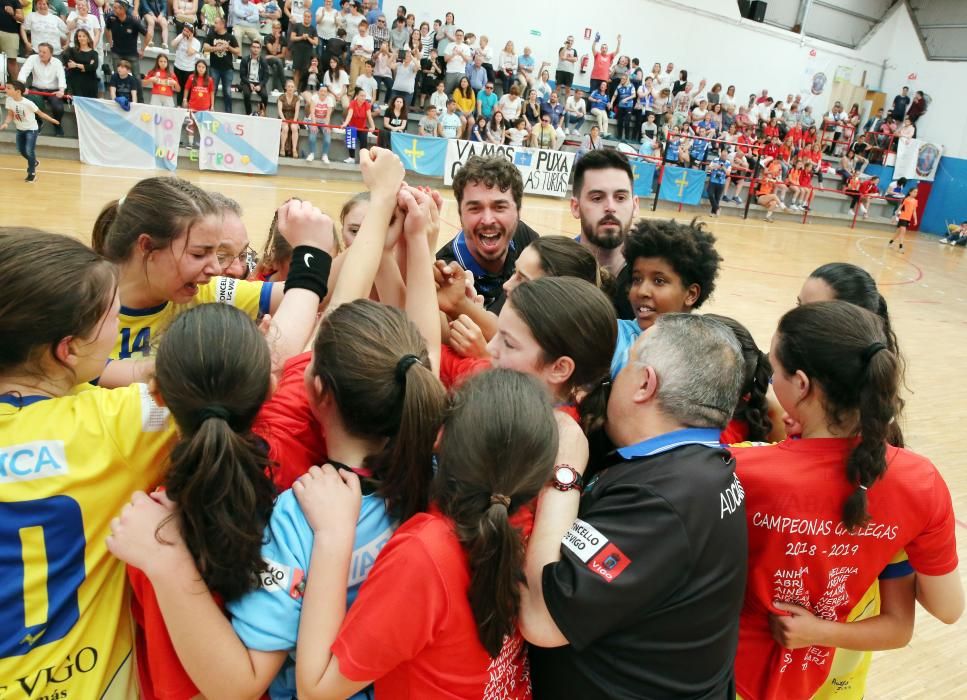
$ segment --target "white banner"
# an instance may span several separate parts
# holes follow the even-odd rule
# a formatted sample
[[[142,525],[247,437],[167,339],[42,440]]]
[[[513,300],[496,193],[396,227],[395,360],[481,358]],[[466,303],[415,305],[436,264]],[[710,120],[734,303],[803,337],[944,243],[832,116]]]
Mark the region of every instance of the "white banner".
[[[561,197],[566,196],[576,153],[505,145],[498,146],[491,144],[458,140],[448,140],[444,176],[444,185],[451,185],[455,174],[471,156],[498,157],[504,158],[516,166],[524,179],[524,193]]]
[[[277,172],[282,123],[278,119],[221,113],[197,112],[193,115],[199,129],[200,147],[198,154],[199,168],[203,170],[214,170],[247,174],[273,174]]]
[[[130,111],[125,111],[116,101],[74,97],[73,102],[77,124],[81,161],[92,165],[140,169],[158,168],[173,171],[177,168],[178,149],[182,127],[188,114],[187,110],[134,103],[130,105]]]
[[[943,152],[943,146],[917,139],[899,138],[894,169],[894,179],[901,177],[914,180],[933,181]]]

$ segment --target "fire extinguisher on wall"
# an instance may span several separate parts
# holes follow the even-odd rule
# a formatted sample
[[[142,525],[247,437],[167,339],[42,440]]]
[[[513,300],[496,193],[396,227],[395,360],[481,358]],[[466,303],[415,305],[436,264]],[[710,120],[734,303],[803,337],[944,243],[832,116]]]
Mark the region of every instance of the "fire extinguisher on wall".
[[[590,57],[586,54],[581,58],[580,65],[580,73],[586,73],[590,62]]]

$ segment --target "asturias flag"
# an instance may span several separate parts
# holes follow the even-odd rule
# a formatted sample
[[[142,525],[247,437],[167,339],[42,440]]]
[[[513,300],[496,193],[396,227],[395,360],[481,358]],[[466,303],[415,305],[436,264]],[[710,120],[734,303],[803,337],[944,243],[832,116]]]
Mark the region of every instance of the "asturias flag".
[[[704,189],[706,174],[703,170],[693,169],[666,165],[662,179],[659,194],[659,199],[687,204],[698,204],[701,200]]]
[[[632,166],[634,177],[634,185],[633,190],[635,196],[644,196],[653,194],[653,185],[656,166],[654,162],[638,158],[629,158]]]
[[[423,136],[395,132],[391,134],[391,150],[402,160],[405,168],[426,176],[443,177],[445,169],[447,140],[443,138]]]

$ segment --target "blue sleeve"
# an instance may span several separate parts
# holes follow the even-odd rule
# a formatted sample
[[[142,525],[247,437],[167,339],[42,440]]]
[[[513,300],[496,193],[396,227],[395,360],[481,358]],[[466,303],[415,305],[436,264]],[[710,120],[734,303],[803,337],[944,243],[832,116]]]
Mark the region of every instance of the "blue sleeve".
[[[266,541],[262,549],[262,555],[269,569],[260,575],[260,587],[227,605],[234,629],[245,646],[258,651],[295,650],[302,603],[305,576],[309,563],[313,540],[311,528],[302,513],[292,491],[288,490],[280,495],[275,505],[266,533]]]
[[[616,377],[621,370],[628,362],[630,349],[641,332],[636,320],[628,320],[622,319],[618,321],[618,336],[615,351],[611,365],[611,376],[612,380]]]
[[[259,315],[261,316],[270,313],[273,287],[274,283],[272,282],[264,282],[261,291],[259,301]]]
[[[880,580],[900,578],[916,573],[908,560],[904,560],[899,562],[888,564],[878,577]]]

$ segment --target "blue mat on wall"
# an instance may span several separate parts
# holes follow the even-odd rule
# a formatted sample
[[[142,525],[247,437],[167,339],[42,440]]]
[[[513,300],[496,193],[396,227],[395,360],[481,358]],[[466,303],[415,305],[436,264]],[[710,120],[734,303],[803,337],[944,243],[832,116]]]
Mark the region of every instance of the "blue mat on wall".
[[[942,234],[946,234],[946,222],[957,223],[967,220],[967,159],[944,157],[940,162],[920,227],[921,231]]]

